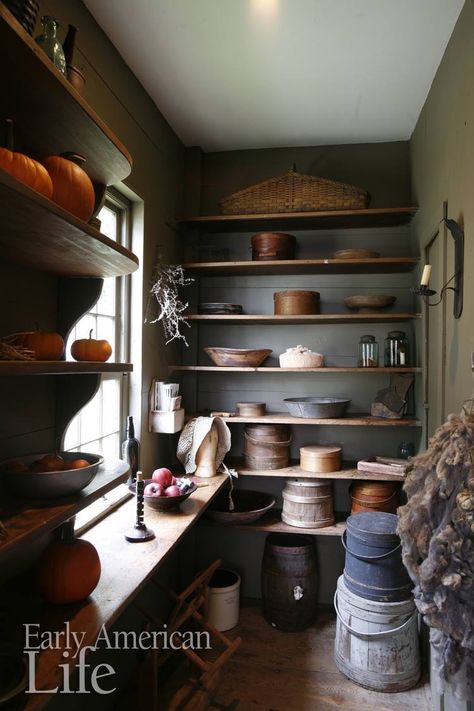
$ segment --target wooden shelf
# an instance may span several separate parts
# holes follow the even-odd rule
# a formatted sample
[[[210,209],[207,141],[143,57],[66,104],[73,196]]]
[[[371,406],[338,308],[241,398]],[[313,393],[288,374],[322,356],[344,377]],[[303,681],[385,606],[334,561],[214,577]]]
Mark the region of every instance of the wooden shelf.
[[[406,417],[399,419],[390,419],[374,417],[367,414],[349,414],[340,418],[307,418],[292,416],[286,413],[270,413],[266,415],[258,417],[243,417],[235,415],[230,416],[222,415],[222,419],[230,424],[237,423],[283,424],[296,425],[357,426],[397,427],[420,427],[422,422],[412,417]],[[215,412],[216,415],[220,413]]]
[[[34,618],[34,622],[39,623],[41,630],[62,630],[68,622],[70,631],[84,635],[82,646],[94,645],[102,626],[109,628],[127,607],[198,519],[215,496],[227,482],[227,476],[219,475],[200,488],[176,510],[160,513],[146,506],[145,513],[147,526],[155,531],[156,539],[138,545],[125,541],[123,533],[134,525],[136,505],[134,499],[126,503],[87,532],[83,537],[96,547],[101,557],[102,567],[101,579],[98,586],[87,601],[76,605],[60,606],[46,606],[41,616]],[[37,671],[36,689],[51,689],[61,682],[61,669],[59,665],[64,663],[65,635],[63,635],[57,648],[44,650],[39,656],[36,667]],[[23,711],[39,711],[52,699],[52,694],[30,694]],[[88,662],[93,662],[89,653]],[[23,610],[23,618],[28,613]]]
[[[207,276],[236,276],[308,274],[364,274],[399,273],[412,271],[420,261],[417,257],[381,257],[374,259],[314,259],[292,260],[256,261],[208,262],[190,262],[183,264],[183,268],[192,274]]]
[[[351,210],[287,213],[275,213],[240,215],[218,215],[185,217],[178,220],[179,224],[184,227],[205,230],[209,232],[244,232],[283,228],[290,229],[311,229],[315,230],[339,228],[361,228],[394,226],[407,224],[417,212],[417,207],[395,207],[391,208],[375,208]]]
[[[421,318],[421,313],[398,313],[389,312],[385,313],[363,313],[359,314],[349,313],[325,314],[300,315],[248,314],[213,315],[203,314],[189,314],[184,317],[190,322],[211,323],[222,323],[238,325],[255,324],[259,325],[290,324],[328,324],[363,323],[383,323],[404,322]]]
[[[0,376],[52,375],[61,374],[84,374],[107,373],[120,373],[131,372],[133,369],[133,365],[129,363],[125,363],[105,362],[107,363],[93,362],[57,361],[0,361]]]
[[[230,466],[238,472],[239,476],[246,477],[263,477],[319,479],[356,480],[389,481],[398,481],[402,482],[406,479],[404,475],[390,474],[384,474],[373,472],[365,472],[357,469],[354,462],[343,462],[343,468],[338,471],[323,473],[316,473],[305,471],[296,463],[285,468],[272,470],[255,470],[246,468],[243,460],[231,461],[227,465]]]
[[[320,374],[349,373],[372,374],[411,373],[421,373],[422,369],[418,367],[393,367],[389,368],[381,367],[364,368],[354,367],[333,367],[311,368],[275,367],[270,366],[266,367],[241,367],[219,366],[198,366],[176,365],[171,365],[167,367],[169,373],[178,372],[205,372],[242,373],[247,372],[270,373],[315,373]]]
[[[130,273],[138,269],[138,258],[131,252],[59,206],[6,173],[0,169],[0,206],[2,217],[2,224],[0,232],[0,253],[7,259],[38,269],[63,276],[82,277],[114,277]]]
[[[341,537],[346,527],[345,518],[350,514],[344,514],[341,518],[345,520],[339,520],[333,525],[320,528],[301,528],[288,525],[281,520],[281,510],[277,509],[272,509],[260,519],[253,523],[243,524],[236,524],[224,528],[273,533],[281,533],[302,534],[318,536],[336,536]],[[202,525],[206,525],[223,527],[219,523],[206,518],[202,520]]]
[[[1,519],[7,531],[7,538],[0,540],[0,560],[8,554],[13,553],[20,546],[25,547],[39,536],[51,531],[112,489],[127,478],[129,470],[128,464],[120,460],[106,461],[99,468],[97,475],[87,487],[74,496],[45,500],[22,499],[16,496],[11,496],[5,492],[1,494],[0,499]]]
[[[56,68],[32,38],[22,27],[4,5],[0,3],[0,43],[5,60],[1,66],[1,81],[3,97],[8,97],[3,115],[13,119],[15,130],[15,150],[38,156],[73,151],[86,157],[85,170],[95,182],[109,185],[125,178],[131,172],[132,158],[125,147],[83,98]]]

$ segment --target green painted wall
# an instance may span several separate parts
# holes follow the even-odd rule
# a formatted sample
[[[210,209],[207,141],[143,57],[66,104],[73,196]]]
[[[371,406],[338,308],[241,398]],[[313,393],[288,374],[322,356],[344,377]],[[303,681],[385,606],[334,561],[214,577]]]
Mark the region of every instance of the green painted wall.
[[[471,353],[474,349],[474,303],[471,287],[474,270],[474,243],[473,239],[474,209],[473,193],[474,187],[474,46],[472,40],[474,32],[474,1],[467,0],[445,52],[411,139],[411,156],[413,201],[420,206],[416,219],[412,223],[415,237],[419,242],[421,251],[436,230],[443,215],[443,201],[448,200],[448,216],[465,224],[465,269],[464,310],[460,320],[455,320],[452,315],[453,295],[448,291],[444,305],[428,310],[426,323],[429,330],[429,359],[428,400],[430,404],[429,419],[429,434],[443,421],[448,413],[459,410],[464,400],[470,396],[473,388],[471,369]],[[439,292],[440,288],[454,273],[454,242],[442,229],[434,244],[429,259],[435,264],[431,287]]]

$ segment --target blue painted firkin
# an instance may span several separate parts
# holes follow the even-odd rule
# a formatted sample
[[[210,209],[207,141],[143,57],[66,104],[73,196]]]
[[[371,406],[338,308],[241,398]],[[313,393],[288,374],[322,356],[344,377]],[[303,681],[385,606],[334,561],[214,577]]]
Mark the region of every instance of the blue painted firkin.
[[[398,519],[395,514],[380,512],[364,512],[351,515],[347,520],[347,527],[342,539],[346,552],[344,574],[344,581],[348,589],[358,596],[374,601],[395,602],[410,598],[413,585],[402,562],[400,540],[396,532]]]

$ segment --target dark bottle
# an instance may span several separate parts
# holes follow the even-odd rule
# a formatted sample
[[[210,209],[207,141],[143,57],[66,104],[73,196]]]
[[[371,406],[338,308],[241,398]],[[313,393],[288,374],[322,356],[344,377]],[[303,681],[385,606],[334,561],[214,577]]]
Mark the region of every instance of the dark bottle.
[[[130,481],[135,481],[137,472],[139,468],[139,440],[135,438],[135,434],[133,420],[132,416],[127,416],[126,439],[122,444],[122,459],[128,463],[130,467],[130,473],[129,477]]]

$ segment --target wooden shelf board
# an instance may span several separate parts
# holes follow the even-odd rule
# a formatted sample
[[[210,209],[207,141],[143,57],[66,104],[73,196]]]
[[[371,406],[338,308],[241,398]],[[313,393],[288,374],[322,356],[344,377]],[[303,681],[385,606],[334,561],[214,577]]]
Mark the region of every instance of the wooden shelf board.
[[[229,465],[238,472],[239,476],[246,477],[263,477],[319,479],[358,480],[389,481],[398,481],[403,482],[406,476],[393,474],[384,474],[373,472],[366,472],[358,470],[355,462],[343,462],[343,468],[338,471],[323,473],[314,473],[303,470],[296,462],[285,468],[273,470],[255,470],[246,468],[243,460],[230,460]]]
[[[243,524],[236,524],[224,528],[273,533],[281,533],[302,534],[318,536],[337,536],[341,537],[346,527],[345,518],[350,514],[346,514],[339,516],[336,513],[336,519],[345,519],[343,520],[337,520],[335,524],[321,528],[301,528],[288,525],[281,520],[281,510],[277,509],[273,509],[268,512],[260,519],[253,523]],[[222,524],[207,518],[202,520],[202,525],[208,525],[214,527],[218,526],[222,528]]]
[[[68,374],[108,373],[115,372],[120,373],[131,372],[133,369],[133,365],[129,363],[122,363],[108,362],[104,363],[98,362],[53,361],[4,361],[0,360],[0,376],[11,376],[15,375],[19,376],[34,375]]]
[[[8,534],[5,539],[0,540],[0,559],[7,554],[14,553],[16,548],[26,545],[38,537],[52,530],[126,479],[130,468],[126,462],[118,461],[106,461],[100,466],[97,474],[91,484],[74,496],[43,500],[37,499],[22,499],[2,492],[0,499],[1,519],[6,528]]]
[[[102,562],[102,572],[99,584],[86,603],[57,607],[47,606],[41,619],[35,621],[41,623],[41,630],[62,629],[67,621],[71,632],[84,633],[83,645],[94,645],[102,626],[109,628],[135,597],[201,515],[210,502],[227,482],[227,475],[219,475],[200,488],[176,510],[160,513],[145,506],[146,525],[155,532],[157,538],[139,545],[124,540],[124,533],[134,525],[136,504],[134,499],[128,501],[82,536],[97,548]],[[65,663],[62,654],[64,647],[44,650],[37,659],[37,674],[36,689],[53,689],[60,680],[60,664]],[[51,699],[51,694],[34,694],[29,696],[24,711],[40,711]]]
[[[172,365],[168,366],[168,373],[179,372],[207,372],[240,373],[247,372],[270,373],[315,373],[319,374],[340,373],[381,374],[389,374],[398,372],[403,373],[421,373],[422,369],[418,367],[395,367],[391,368],[379,367],[375,368],[341,367],[303,368],[279,367],[241,367],[219,366],[199,366],[177,365]]]
[[[371,426],[394,427],[417,427],[421,426],[421,421],[411,417],[406,417],[399,419],[390,419],[374,417],[367,414],[349,414],[340,418],[330,418],[326,419],[318,418],[307,418],[292,416],[286,413],[270,413],[263,416],[257,417],[243,417],[235,415],[229,416],[223,414],[222,419],[230,424],[235,423],[289,424],[290,425],[319,425],[342,426]]]
[[[394,207],[392,208],[372,208],[356,210],[321,211],[316,212],[274,213],[239,215],[217,215],[186,217],[178,219],[180,225],[187,228],[204,229],[210,232],[246,232],[254,230],[283,228],[306,229],[351,228],[382,227],[408,224],[417,211],[417,207]]]
[[[298,315],[250,314],[244,314],[238,315],[234,314],[226,315],[190,314],[184,317],[190,322],[240,324],[331,324],[354,323],[379,323],[402,322],[421,318],[421,313],[401,313],[387,312],[385,313],[364,313],[358,314],[350,313]]]
[[[138,258],[131,252],[59,206],[14,178],[0,169],[0,206],[2,214],[2,227],[0,231],[0,253],[7,259],[38,269],[63,276],[82,277],[114,277],[130,273],[138,269]]]
[[[420,263],[418,257],[381,257],[373,259],[314,259],[292,260],[256,261],[208,262],[191,262],[183,264],[183,268],[191,273],[206,276],[238,275],[243,276],[283,274],[281,275],[298,274],[366,274],[410,272]]]
[[[9,61],[2,62],[1,76],[2,92],[8,99],[8,114],[3,114],[13,119],[15,131],[15,142],[16,150],[37,156],[74,151],[86,157],[85,169],[95,182],[110,185],[128,176],[131,171],[132,159],[126,148],[85,100],[55,67],[33,39],[16,20],[4,5],[0,3],[0,43],[5,58],[14,58],[14,72]]]

